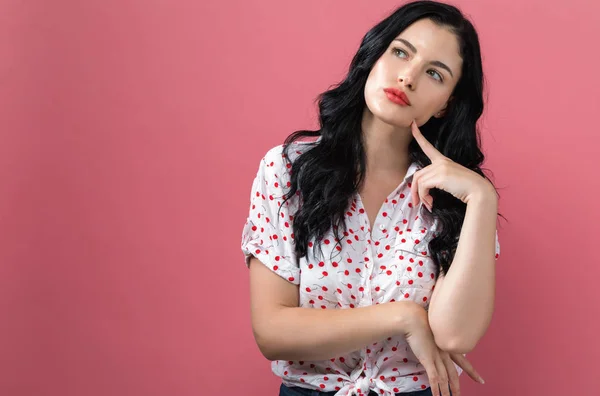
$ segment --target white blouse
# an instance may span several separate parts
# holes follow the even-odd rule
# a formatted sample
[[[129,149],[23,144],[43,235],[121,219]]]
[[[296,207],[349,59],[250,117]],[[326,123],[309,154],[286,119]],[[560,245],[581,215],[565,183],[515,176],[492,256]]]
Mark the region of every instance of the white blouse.
[[[411,164],[403,181],[387,198],[378,213],[372,231],[359,194],[354,195],[345,217],[346,231],[339,246],[331,229],[322,240],[323,260],[315,248],[314,240],[309,243],[308,258],[302,258],[297,266],[294,250],[293,219],[298,206],[298,195],[288,201],[276,215],[290,184],[290,165],[282,155],[283,145],[270,149],[261,161],[252,185],[249,215],[243,229],[241,247],[248,265],[253,255],[276,274],[299,287],[299,303],[301,307],[320,309],[348,309],[395,301],[412,300],[427,309],[438,273],[428,250],[428,243],[435,235],[438,223],[421,203],[415,208],[411,202],[411,176],[419,169],[416,163]],[[320,391],[338,391],[336,395],[367,394],[371,391],[387,396],[426,389],[430,386],[426,372],[411,350],[404,337],[396,335],[342,356],[333,356],[327,361],[272,361],[272,370],[288,386],[297,386]],[[309,142],[294,142],[289,151],[291,162],[304,151],[312,147]],[[496,232],[496,260],[501,252]],[[460,375],[463,369],[455,365]]]

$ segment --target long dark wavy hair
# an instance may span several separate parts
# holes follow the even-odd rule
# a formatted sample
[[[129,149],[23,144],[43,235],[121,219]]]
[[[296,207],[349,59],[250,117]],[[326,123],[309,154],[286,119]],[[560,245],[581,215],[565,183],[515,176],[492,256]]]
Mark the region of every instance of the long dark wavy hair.
[[[294,160],[291,169],[291,187],[284,197],[284,202],[296,195],[300,198],[301,204],[294,216],[293,227],[297,260],[307,255],[308,244],[313,238],[319,242],[332,227],[337,241],[341,243],[343,239],[339,237],[339,229],[346,231],[344,217],[353,196],[359,189],[365,177],[366,161],[361,123],[365,106],[364,91],[368,75],[376,62],[384,53],[395,38],[411,24],[421,19],[428,18],[438,25],[450,29],[458,38],[461,56],[463,60],[462,75],[453,93],[445,114],[442,118],[432,118],[419,128],[424,136],[445,156],[489,180],[480,168],[485,158],[480,149],[480,137],[476,124],[484,109],[484,81],[478,34],[473,26],[455,6],[433,1],[415,1],[403,5],[367,32],[351,62],[347,76],[339,83],[317,97],[319,112],[320,130],[298,130],[285,139],[283,153],[288,162],[291,143],[305,137],[320,137],[309,149]],[[466,210],[466,204],[441,189],[431,189],[434,204],[432,216],[438,219],[441,226],[436,237],[429,242],[429,251],[441,274],[447,273],[453,259]],[[413,139],[409,146],[409,159],[424,167],[432,163]]]

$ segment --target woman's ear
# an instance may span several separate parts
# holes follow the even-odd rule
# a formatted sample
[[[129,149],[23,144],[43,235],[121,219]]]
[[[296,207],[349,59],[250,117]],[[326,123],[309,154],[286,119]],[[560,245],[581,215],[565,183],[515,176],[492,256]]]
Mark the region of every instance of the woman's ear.
[[[439,118],[444,117],[446,114],[448,107],[453,99],[453,97],[451,96],[444,107],[439,111],[440,112],[435,113],[434,117]]]

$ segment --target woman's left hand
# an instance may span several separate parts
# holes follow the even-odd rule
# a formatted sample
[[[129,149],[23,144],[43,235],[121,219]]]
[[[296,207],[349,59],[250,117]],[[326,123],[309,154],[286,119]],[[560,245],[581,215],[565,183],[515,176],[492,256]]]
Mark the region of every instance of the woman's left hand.
[[[421,133],[415,121],[411,123],[412,134],[427,157],[431,160],[431,164],[416,172],[413,177],[411,188],[413,205],[417,206],[421,199],[427,208],[432,212],[433,198],[429,193],[430,189],[437,188],[446,191],[467,204],[471,198],[476,195],[486,194],[495,197],[495,193],[493,187],[485,178],[473,171],[455,162],[441,154]]]
[[[450,353],[440,350],[440,355],[449,375],[451,389],[453,385],[458,389],[458,373],[456,369],[453,364],[453,362],[461,368],[470,378],[476,382],[483,384],[485,383],[483,379],[480,374],[476,371],[472,365],[466,358],[463,354],[457,353]]]

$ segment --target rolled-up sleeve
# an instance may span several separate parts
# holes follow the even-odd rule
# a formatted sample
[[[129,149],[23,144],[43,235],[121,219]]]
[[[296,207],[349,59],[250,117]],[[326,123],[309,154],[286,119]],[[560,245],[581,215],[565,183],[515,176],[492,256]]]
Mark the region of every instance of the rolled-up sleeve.
[[[294,208],[295,196],[284,204],[284,196],[289,186],[289,166],[282,156],[281,145],[269,150],[261,160],[254,180],[251,189],[249,214],[243,229],[241,241],[241,249],[245,256],[246,266],[250,265],[250,259],[254,256],[275,273],[290,282],[297,285],[300,283],[300,271],[296,261],[294,249],[294,238],[292,226],[293,214],[289,212]]]

